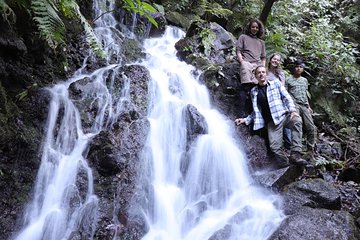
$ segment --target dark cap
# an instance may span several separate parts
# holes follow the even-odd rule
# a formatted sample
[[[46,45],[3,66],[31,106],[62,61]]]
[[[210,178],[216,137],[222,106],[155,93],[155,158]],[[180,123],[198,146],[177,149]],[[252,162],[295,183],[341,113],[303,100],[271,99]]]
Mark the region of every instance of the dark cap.
[[[294,64],[295,67],[300,66],[303,68],[305,68],[305,64],[303,62],[299,61],[295,62],[295,66]]]

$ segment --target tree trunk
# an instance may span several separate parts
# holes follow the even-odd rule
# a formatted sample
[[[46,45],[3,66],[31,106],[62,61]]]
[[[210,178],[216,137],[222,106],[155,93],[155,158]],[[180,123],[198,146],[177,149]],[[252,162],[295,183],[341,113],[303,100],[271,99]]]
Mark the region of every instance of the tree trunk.
[[[267,19],[271,11],[272,5],[273,7],[274,2],[278,1],[276,0],[268,0],[266,1],[259,18],[262,22],[264,25],[265,27]]]

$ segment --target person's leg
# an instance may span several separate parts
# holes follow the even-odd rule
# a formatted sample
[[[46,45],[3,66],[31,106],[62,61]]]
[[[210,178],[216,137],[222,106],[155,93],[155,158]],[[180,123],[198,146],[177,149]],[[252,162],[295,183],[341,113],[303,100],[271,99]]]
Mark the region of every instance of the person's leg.
[[[246,116],[246,103],[247,93],[243,86],[241,86],[238,94],[239,102],[239,110],[238,115],[239,113],[239,118],[245,118]]]
[[[291,129],[287,128],[284,128],[284,136],[283,134],[284,142],[284,147],[289,150],[290,150],[291,146]]]
[[[285,125],[284,127],[291,129],[291,137],[292,135],[291,144],[291,151],[295,151],[300,152],[302,149],[302,121],[300,117],[301,116],[294,116],[292,119],[290,114],[289,113],[285,119]]]
[[[308,147],[309,147],[313,150],[315,145],[316,133],[316,129],[311,113],[308,108],[304,106],[300,106],[301,110],[301,115],[303,122],[306,134],[307,143]]]
[[[243,61],[240,66],[240,72],[241,84],[238,96],[239,96],[239,117],[241,118],[245,118],[247,113],[247,106],[248,90],[249,92],[247,85],[249,83],[251,83],[252,77],[252,67],[251,63],[244,61]]]
[[[257,65],[258,64],[253,64],[249,62],[245,61],[243,61],[240,66],[240,72],[241,84],[250,83],[257,84],[258,82],[255,77],[254,72],[253,72]]]
[[[277,163],[278,167],[283,167],[287,166],[289,162],[288,158],[284,152],[283,149],[283,127],[284,121],[277,125],[276,125],[272,122],[267,124],[267,128],[269,141],[270,148],[273,153],[274,153]]]
[[[305,165],[307,164],[306,160],[302,159],[300,152],[301,152],[302,148],[302,121],[300,116],[295,116],[291,118],[291,114],[288,114],[284,121],[285,122],[284,127],[286,128],[290,128],[291,130],[291,138],[292,136],[291,147],[290,162],[291,162],[298,165]]]

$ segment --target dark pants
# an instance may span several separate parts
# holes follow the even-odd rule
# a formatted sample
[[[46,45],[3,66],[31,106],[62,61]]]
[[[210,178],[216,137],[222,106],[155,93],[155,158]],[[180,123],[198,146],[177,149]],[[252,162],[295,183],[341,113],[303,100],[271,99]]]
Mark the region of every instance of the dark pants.
[[[257,84],[251,83],[243,83],[245,84],[241,84],[241,87],[239,91],[239,116],[240,118],[244,118],[249,114],[251,113],[253,109],[252,107],[251,98],[250,94],[251,90]]]

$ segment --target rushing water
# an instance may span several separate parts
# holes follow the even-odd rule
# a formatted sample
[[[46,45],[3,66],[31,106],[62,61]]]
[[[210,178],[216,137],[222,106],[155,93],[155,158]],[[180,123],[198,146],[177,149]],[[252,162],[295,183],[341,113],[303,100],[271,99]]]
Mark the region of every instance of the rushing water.
[[[232,122],[211,107],[206,87],[200,84],[196,76],[194,68],[178,60],[175,56],[174,44],[185,34],[176,28],[168,27],[163,37],[145,40],[145,47],[150,56],[141,63],[149,69],[151,76],[149,99],[149,119],[151,126],[144,157],[151,160],[153,194],[149,194],[150,207],[144,210],[149,229],[143,239],[158,240],[206,240],[222,229],[227,229],[228,239],[253,240],[264,240],[273,232],[283,219],[283,213],[276,208],[276,204],[279,199],[274,195],[256,186],[250,176],[245,157],[233,137]],[[90,142],[100,131],[114,123],[129,101],[129,80],[124,78],[123,89],[115,89],[116,76],[122,60],[116,58],[121,49],[114,40],[113,35],[117,23],[111,14],[106,14],[96,21],[95,32],[110,59],[119,61],[90,73],[85,71],[85,65],[75,73],[73,77],[48,89],[51,95],[48,117],[41,155],[41,162],[34,189],[33,201],[29,204],[24,215],[24,226],[16,236],[15,240],[47,240],[70,239],[81,235],[82,239],[92,239],[96,228],[99,203],[93,189],[93,175],[86,158]],[[201,135],[187,149],[185,109],[190,103],[204,116],[209,133]],[[97,16],[115,7],[113,1],[95,0],[94,9]],[[78,82],[85,83],[80,96],[72,96],[71,87]],[[180,171],[185,158],[189,163],[186,173]],[[95,108],[95,114],[91,117],[84,111]]]
[[[228,234],[226,239],[253,240],[266,240],[278,226],[283,218],[283,214],[276,208],[278,198],[270,193],[256,186],[250,176],[245,157],[233,137],[233,122],[227,119],[211,106],[207,89],[196,78],[194,68],[178,60],[175,55],[174,44],[184,35],[179,29],[168,27],[163,37],[156,39],[149,39],[145,41],[145,46],[150,56],[143,64],[149,69],[152,78],[150,95],[151,99],[149,117],[151,128],[147,144],[150,150],[146,153],[153,167],[152,177],[153,199],[149,209],[145,209],[149,231],[143,239],[150,240],[207,240],[219,230],[226,229],[222,234]],[[199,136],[191,146],[188,154],[186,154],[186,122],[184,110],[188,104],[193,105],[205,118],[208,128],[208,133]],[[189,165],[185,174],[181,173],[181,163],[188,156]]]
[[[94,195],[92,170],[88,165],[86,157],[90,141],[105,127],[110,126],[124,109],[129,99],[129,80],[124,77],[123,89],[115,89],[115,81],[120,64],[110,64],[91,73],[85,71],[86,65],[84,60],[84,66],[77,71],[73,77],[48,89],[51,96],[45,135],[42,148],[41,162],[34,189],[33,201],[29,203],[23,218],[24,226],[16,236],[15,240],[48,240],[71,239],[81,232],[82,239],[92,239],[96,228],[98,209],[98,198]],[[118,54],[120,46],[116,44],[112,35],[116,22],[111,14],[106,14],[98,20],[95,30],[99,40],[105,47],[105,52],[110,57]],[[95,13],[99,15],[114,7],[114,3],[108,4],[101,0],[94,0]],[[71,97],[71,86],[78,82],[84,86],[81,93]],[[88,113],[89,109],[95,112],[94,116]]]

